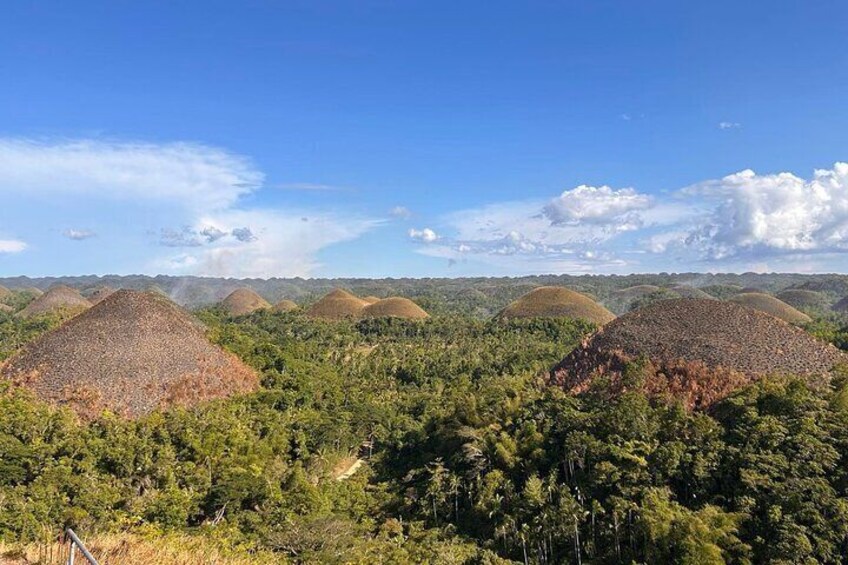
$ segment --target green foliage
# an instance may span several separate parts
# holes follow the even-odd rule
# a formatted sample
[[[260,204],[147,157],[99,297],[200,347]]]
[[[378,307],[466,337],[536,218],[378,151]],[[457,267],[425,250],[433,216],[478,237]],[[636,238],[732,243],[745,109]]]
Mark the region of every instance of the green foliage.
[[[85,531],[138,527],[185,532],[201,530],[241,546],[269,550],[295,562],[488,563],[660,563],[843,562],[848,550],[848,378],[835,378],[833,390],[817,390],[796,379],[771,379],[751,386],[715,406],[710,413],[693,413],[630,391],[609,402],[601,394],[575,398],[545,384],[546,371],[593,329],[585,324],[553,319],[484,321],[468,316],[438,316],[424,321],[376,320],[334,323],[310,320],[296,313],[259,312],[235,320],[210,309],[199,313],[212,339],[262,372],[263,388],[255,394],[129,421],[107,414],[85,425],[67,411],[43,405],[21,390],[0,390],[0,537],[9,540],[35,539],[46,526],[73,525]],[[8,352],[52,325],[46,320],[27,322],[8,317],[0,320],[0,346]],[[360,471],[343,481],[335,479],[357,456],[368,459]],[[638,363],[626,373],[636,383],[640,377]]]

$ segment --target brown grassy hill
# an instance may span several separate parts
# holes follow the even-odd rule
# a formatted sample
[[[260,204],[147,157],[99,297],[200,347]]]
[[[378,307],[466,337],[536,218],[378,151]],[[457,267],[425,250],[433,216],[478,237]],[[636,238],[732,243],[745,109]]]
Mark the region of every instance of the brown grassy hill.
[[[822,311],[830,307],[832,301],[823,293],[815,291],[803,289],[787,289],[775,295],[778,299],[801,311]]]
[[[160,406],[187,405],[254,389],[258,382],[255,373],[233,356],[211,344],[193,318],[170,300],[152,293],[120,290],[85,312],[27,345],[0,368],[0,375],[32,390],[42,399],[59,404],[67,404],[87,419],[106,408],[132,418],[150,412]]]
[[[6,298],[11,296],[12,292],[7,288],[1,285],[0,286],[0,301],[4,300]]]
[[[535,289],[510,304],[499,313],[497,317],[506,318],[551,317],[561,317],[577,319],[584,319],[599,325],[605,324],[616,317],[605,308],[584,295],[566,288],[548,286]]]
[[[245,315],[260,309],[270,308],[272,306],[267,301],[250,288],[241,288],[232,292],[223,300],[221,304],[225,311],[232,316],[238,316]]]
[[[362,298],[362,300],[369,304],[373,304],[381,300],[381,299],[375,296],[367,296]]]
[[[346,291],[339,289],[335,289],[316,302],[308,309],[307,314],[312,317],[330,319],[357,318],[361,316],[363,310],[368,303]]]
[[[362,311],[362,316],[375,318],[384,317],[393,317],[411,319],[423,319],[430,316],[425,311],[412,301],[406,298],[400,297],[390,297],[368,305]]]
[[[809,316],[776,298],[768,294],[749,292],[744,292],[731,297],[729,300],[764,312],[790,323],[797,324],[805,323],[812,320]]]
[[[299,309],[299,307],[296,303],[292,301],[287,299],[283,299],[277,303],[273,306],[273,312],[288,312],[293,311]]]
[[[10,314],[14,312],[13,308],[5,304],[0,303],[0,312],[8,314]]]
[[[646,360],[644,389],[651,394],[670,395],[680,399],[690,408],[705,408],[759,377],[774,374],[809,375],[827,375],[836,363],[845,363],[847,357],[833,346],[817,340],[807,333],[770,315],[732,302],[692,299],[679,299],[659,302],[620,317],[606,325],[565,358],[552,372],[551,380],[573,393],[584,392],[597,379],[603,377],[611,385],[609,390],[614,393],[628,387],[622,374],[626,364],[643,356]]]
[[[33,296],[36,297],[43,295],[44,293],[43,291],[35,287],[27,287],[22,289],[21,288],[22,292],[24,292],[28,293]]]
[[[76,290],[63,285],[58,285],[51,288],[45,293],[34,300],[25,308],[19,314],[20,316],[26,318],[49,313],[61,310],[74,313],[85,310],[91,307],[91,303],[87,300]]]
[[[96,304],[100,302],[107,297],[114,293],[117,290],[108,286],[101,286],[91,290],[91,291],[84,294],[84,295],[91,304]]]

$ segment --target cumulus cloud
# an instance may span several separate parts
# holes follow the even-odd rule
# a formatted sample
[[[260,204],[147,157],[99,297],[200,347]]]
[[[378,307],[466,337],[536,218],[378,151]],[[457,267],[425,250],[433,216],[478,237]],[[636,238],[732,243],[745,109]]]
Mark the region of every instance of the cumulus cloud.
[[[607,186],[597,187],[582,185],[574,189],[565,191],[558,197],[549,202],[543,209],[543,213],[554,226],[590,224],[606,227],[614,231],[624,231],[639,228],[643,223],[640,213],[650,207],[652,203],[651,198],[630,188],[615,190]]]
[[[96,237],[96,233],[90,230],[84,229],[68,229],[63,231],[63,234],[66,238],[77,241],[80,241]]]
[[[20,240],[0,239],[0,253],[7,254],[11,254],[18,253],[23,251],[27,248],[27,244]]]
[[[436,241],[439,237],[433,229],[427,228],[419,230],[412,228],[408,232],[409,238],[425,243],[431,243]]]
[[[848,163],[836,163],[832,169],[816,170],[811,179],[804,179],[788,172],[760,176],[750,169],[715,180],[706,181],[684,189],[682,193],[692,198],[699,198],[712,206],[710,212],[687,233],[684,243],[712,259],[722,259],[743,255],[788,254],[819,252],[848,252]]]

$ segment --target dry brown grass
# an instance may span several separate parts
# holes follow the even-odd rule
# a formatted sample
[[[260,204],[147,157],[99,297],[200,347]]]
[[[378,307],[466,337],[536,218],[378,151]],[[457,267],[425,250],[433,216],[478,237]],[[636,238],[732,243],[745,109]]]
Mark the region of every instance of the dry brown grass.
[[[624,386],[623,373],[626,364],[641,357],[646,360],[644,388],[649,392],[673,394],[690,407],[705,408],[745,384],[764,375],[786,374],[790,375],[827,376],[835,365],[846,360],[845,355],[831,345],[818,341],[809,334],[770,315],[730,302],[693,299],[677,299],[659,302],[629,313],[606,325],[565,358],[552,372],[551,381],[574,393],[586,391],[599,379],[609,381],[613,391]]]
[[[340,289],[335,289],[326,295],[308,309],[307,314],[311,317],[330,319],[360,318],[363,309],[369,304],[363,300],[344,290]]]
[[[362,298],[362,300],[369,304],[373,304],[381,300],[379,297],[373,296],[367,296]]]
[[[10,314],[14,312],[13,308],[5,304],[0,303],[0,312]]]
[[[18,314],[22,317],[27,318],[50,313],[60,310],[79,312],[86,310],[91,307],[91,303],[87,300],[76,290],[63,285],[58,285],[51,288],[45,293],[37,298]]]
[[[276,303],[273,307],[273,312],[288,312],[298,310],[299,306],[294,302],[288,299],[284,299]]]
[[[93,535],[82,540],[101,565],[264,565],[287,563],[282,557],[265,552],[257,553],[223,548],[203,537],[180,534],[162,534],[158,536],[119,533]],[[11,544],[0,543],[0,565],[63,565],[67,562],[68,546],[57,540],[49,543]],[[77,552],[76,563],[87,563],[81,554]]]
[[[409,319],[423,319],[430,316],[425,311],[412,301],[406,298],[400,297],[390,297],[368,305],[362,310],[362,316],[374,318],[385,317],[393,317]]]
[[[7,288],[1,285],[0,286],[0,300],[5,300],[3,299],[7,298],[12,295],[12,292]]]
[[[809,316],[778,299],[768,294],[753,292],[744,292],[731,297],[729,300],[743,305],[769,314],[792,324],[800,324],[812,321]]]
[[[267,301],[250,288],[240,288],[229,294],[222,302],[222,306],[226,312],[233,316],[239,316],[248,314],[261,309],[271,308],[271,305]]]
[[[133,417],[147,413],[161,406],[179,405],[184,406],[254,389],[258,383],[256,375],[236,358],[211,344],[194,318],[168,299],[152,293],[121,290],[63,325],[28,344],[0,368],[0,376],[31,389],[41,398],[50,402],[69,405],[85,419],[92,418],[106,408],[118,414]]]
[[[610,311],[583,294],[561,287],[548,286],[537,288],[510,304],[500,312],[498,316],[504,318],[555,317],[560,317],[587,320],[596,324],[602,325],[616,318]]]
[[[89,302],[93,305],[97,304],[112,294],[117,290],[113,288],[105,285],[93,289],[89,292],[85,293],[84,297],[85,296]]]

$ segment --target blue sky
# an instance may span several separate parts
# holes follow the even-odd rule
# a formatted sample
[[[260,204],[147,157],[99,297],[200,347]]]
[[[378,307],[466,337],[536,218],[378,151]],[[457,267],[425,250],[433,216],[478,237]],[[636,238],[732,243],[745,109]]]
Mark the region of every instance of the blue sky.
[[[437,2],[339,1],[58,2],[8,2],[0,25],[0,275],[152,273],[236,276],[443,276],[672,271],[848,271],[848,111],[848,6],[843,2]]]

